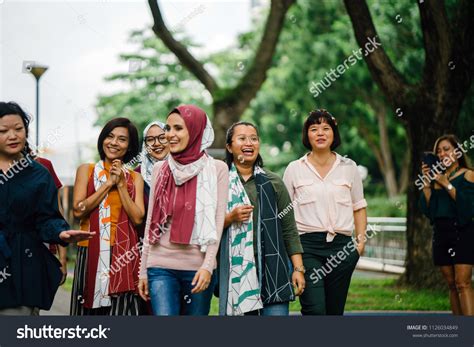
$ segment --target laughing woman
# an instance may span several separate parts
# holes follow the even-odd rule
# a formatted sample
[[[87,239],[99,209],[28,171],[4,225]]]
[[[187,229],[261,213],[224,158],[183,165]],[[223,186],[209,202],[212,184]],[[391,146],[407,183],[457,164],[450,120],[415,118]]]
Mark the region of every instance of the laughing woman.
[[[472,271],[474,263],[474,170],[468,166],[465,154],[459,148],[460,142],[454,134],[440,136],[434,143],[434,152],[446,168],[446,173],[438,174],[429,168],[426,164],[422,166],[423,174],[427,177],[434,173],[434,182],[425,184],[420,199],[420,206],[423,212],[429,219],[433,226],[432,255],[434,263],[440,270],[449,289],[450,304],[453,314],[460,315],[474,316],[474,295],[472,287]]]
[[[150,190],[151,179],[153,167],[156,163],[163,160],[168,156],[169,148],[164,129],[166,124],[155,120],[146,126],[143,133],[142,158],[141,165],[136,168],[135,171],[141,173],[144,180],[145,191],[145,204],[147,204]]]
[[[211,157],[205,151],[214,141],[214,134],[210,121],[203,110],[193,105],[182,105],[173,110],[167,118],[166,135],[169,143],[170,155],[167,160],[157,163],[154,167],[152,175],[150,198],[140,270],[140,294],[144,300],[151,300],[153,315],[208,315],[215,282],[214,270],[216,266],[216,257],[224,221],[228,184],[228,172],[226,164]]]
[[[165,160],[169,153],[168,141],[166,138],[164,129],[166,124],[155,120],[146,126],[143,133],[143,142],[141,155],[141,164],[134,170],[141,174],[144,181],[144,196],[145,216],[149,208],[148,207],[152,171],[155,164],[160,161]],[[144,235],[145,223],[143,223],[138,229],[139,237],[142,239]]]
[[[225,225],[226,229],[221,242],[219,281],[220,315],[289,315],[289,302],[304,291],[305,283],[302,256],[303,251],[299,238],[289,196],[283,181],[275,174],[268,170],[262,168],[263,162],[259,153],[260,143],[257,129],[252,123],[240,122],[231,126],[227,133],[226,142],[226,161],[230,170],[229,197]],[[293,265],[293,272],[291,271],[290,258]]]
[[[69,230],[69,226],[59,212],[56,186],[49,172],[29,155],[30,151],[27,145],[29,118],[16,102],[0,102],[0,254],[0,315],[38,315],[40,309],[49,310],[62,278],[61,265],[51,252],[44,246],[43,242],[66,245],[66,242],[75,242],[88,239],[93,235],[89,232]]]
[[[126,118],[115,118],[106,124],[99,135],[98,150],[101,160],[95,164],[85,164],[78,167],[74,189],[74,217],[81,219],[81,230],[97,231],[97,235],[87,242],[79,244],[74,277],[71,304],[71,315],[138,315],[142,309],[137,291],[139,258],[139,249],[136,227],[142,223],[144,215],[143,186],[143,179],[138,173],[124,168],[123,164],[132,160],[139,152],[139,144],[137,128]]]

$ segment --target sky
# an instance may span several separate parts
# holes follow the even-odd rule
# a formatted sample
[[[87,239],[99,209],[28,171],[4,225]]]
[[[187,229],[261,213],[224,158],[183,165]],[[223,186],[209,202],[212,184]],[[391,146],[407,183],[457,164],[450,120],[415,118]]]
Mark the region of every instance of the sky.
[[[129,32],[152,26],[152,18],[147,1],[96,0],[92,1],[40,1],[0,0],[0,101],[16,101],[34,118],[30,128],[30,142],[35,143],[36,112],[35,79],[24,67],[30,62],[47,65],[48,69],[40,81],[40,142],[45,148],[43,156],[51,159],[61,179],[68,184],[72,183],[76,167],[81,163],[93,160],[99,129],[92,127],[97,116],[94,107],[98,94],[110,94],[124,87],[116,83],[105,82],[104,78],[112,73],[127,71],[127,62],[119,62],[119,53],[134,52],[134,46],[127,42]],[[193,52],[198,57],[227,47],[235,43],[238,33],[249,30],[251,22],[251,0],[192,1],[188,0],[172,1],[159,1],[164,19],[170,29],[183,27],[188,36],[203,47]]]

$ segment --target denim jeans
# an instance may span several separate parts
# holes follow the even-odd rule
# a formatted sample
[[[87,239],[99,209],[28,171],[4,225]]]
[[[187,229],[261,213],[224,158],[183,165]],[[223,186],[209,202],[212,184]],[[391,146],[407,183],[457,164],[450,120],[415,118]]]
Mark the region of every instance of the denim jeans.
[[[282,302],[284,303],[279,303],[267,305],[264,305],[263,309],[252,311],[244,314],[246,315],[250,315],[271,316],[288,316],[289,314],[289,302]]]
[[[193,288],[191,283],[197,271],[176,270],[159,268],[147,268],[149,292],[153,314],[159,316],[182,315],[188,315],[203,316],[209,314],[211,300],[216,280],[214,274],[211,278],[211,282],[209,286],[205,291],[195,294],[190,293]]]

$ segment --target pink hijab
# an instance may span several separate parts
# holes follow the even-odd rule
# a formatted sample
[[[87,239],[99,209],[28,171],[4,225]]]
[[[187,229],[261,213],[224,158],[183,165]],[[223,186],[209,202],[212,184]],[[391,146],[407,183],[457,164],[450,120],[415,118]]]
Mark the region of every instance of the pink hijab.
[[[174,243],[183,244],[190,244],[191,237],[194,225],[197,189],[197,174],[193,177],[181,185],[177,186],[169,165],[167,160],[163,165],[160,171],[155,188],[155,198],[150,227],[149,240],[151,244],[156,243],[161,235],[162,229],[169,217],[172,217],[170,241]],[[178,113],[183,118],[189,133],[189,142],[185,150],[177,154],[170,154],[176,162],[182,165],[188,165],[200,159],[205,153],[202,144],[204,131],[208,120],[205,112],[197,106],[191,105],[182,105],[171,111],[169,115],[173,113]]]

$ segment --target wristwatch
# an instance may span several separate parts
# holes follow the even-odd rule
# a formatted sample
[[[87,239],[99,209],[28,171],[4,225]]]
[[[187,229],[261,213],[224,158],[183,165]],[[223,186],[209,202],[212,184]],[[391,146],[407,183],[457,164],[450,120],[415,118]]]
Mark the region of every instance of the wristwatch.
[[[454,188],[452,184],[450,182],[447,187],[447,190],[450,191]]]
[[[302,265],[300,266],[298,266],[294,268],[295,273],[296,272],[300,272],[304,274],[305,274],[306,270],[304,266]]]

